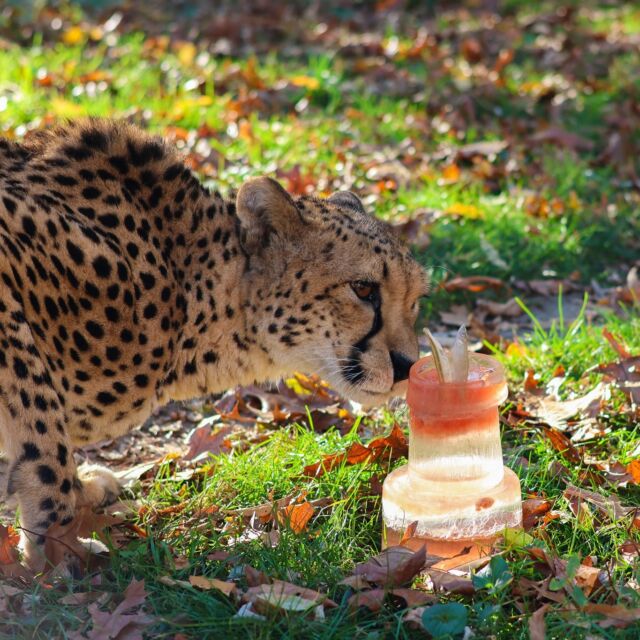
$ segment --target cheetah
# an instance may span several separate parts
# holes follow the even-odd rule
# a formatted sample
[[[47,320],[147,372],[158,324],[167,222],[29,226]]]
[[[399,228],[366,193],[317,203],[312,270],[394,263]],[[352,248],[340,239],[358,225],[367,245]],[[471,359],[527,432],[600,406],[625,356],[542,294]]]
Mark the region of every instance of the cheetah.
[[[49,526],[70,524],[79,504],[100,505],[116,498],[120,487],[108,469],[76,467],[72,448],[118,436],[140,425],[158,404],[222,391],[235,385],[274,380],[299,369],[317,373],[345,395],[365,405],[375,405],[403,392],[402,385],[418,352],[415,326],[420,297],[428,292],[428,277],[389,225],[367,213],[357,195],[344,191],[322,198],[311,196],[293,197],[268,176],[249,180],[227,198],[203,186],[169,145],[129,123],[90,119],[35,133],[21,143],[0,139],[0,447],[9,461],[7,493],[18,498],[23,553],[29,566],[43,567],[43,543]]]

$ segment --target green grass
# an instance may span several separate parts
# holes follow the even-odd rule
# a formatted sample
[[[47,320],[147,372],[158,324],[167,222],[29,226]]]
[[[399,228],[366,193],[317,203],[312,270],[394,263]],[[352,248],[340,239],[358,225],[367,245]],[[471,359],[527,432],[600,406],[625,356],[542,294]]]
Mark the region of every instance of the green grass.
[[[416,255],[438,280],[448,275],[491,275],[507,281],[574,275],[583,284],[595,279],[605,286],[616,281],[640,255],[640,206],[632,181],[637,153],[619,165],[598,160],[612,132],[608,123],[622,103],[632,102],[639,88],[638,55],[632,49],[604,55],[591,53],[587,45],[597,32],[615,27],[623,34],[637,33],[639,21],[636,5],[601,9],[593,2],[579,4],[571,28],[582,54],[571,69],[548,67],[533,47],[539,36],[523,29],[512,42],[514,58],[499,84],[491,84],[482,69],[468,65],[458,51],[460,16],[455,10],[439,12],[436,23],[443,48],[410,59],[399,54],[386,62],[398,73],[408,72],[418,88],[406,96],[379,95],[379,86],[355,67],[353,59],[319,47],[299,58],[276,52],[254,58],[210,55],[197,39],[195,52],[182,42],[153,40],[137,30],[91,39],[85,12],[74,3],[63,3],[63,28],[55,33],[38,31],[24,43],[8,12],[0,17],[2,33],[17,35],[0,46],[0,133],[15,138],[61,119],[85,115],[127,117],[160,134],[175,137],[205,182],[226,188],[237,187],[248,175],[277,174],[288,189],[298,186],[294,171],[300,171],[301,182],[324,195],[345,185],[359,192],[372,211],[393,223],[428,208],[442,213],[430,228],[430,244]],[[339,582],[357,564],[378,552],[380,544],[380,503],[371,483],[386,474],[390,465],[341,467],[315,480],[301,477],[303,467],[362,438],[358,429],[343,437],[333,431],[320,435],[294,424],[246,451],[212,459],[188,481],[175,476],[171,462],[159,469],[151,486],[137,493],[144,505],[138,524],[148,535],[112,552],[98,586],[87,581],[65,585],[77,591],[122,592],[133,576],[145,579],[149,609],[158,619],[150,635],[169,639],[177,632],[193,638],[398,638],[425,637],[402,624],[403,609],[388,604],[378,613],[350,612],[346,604],[350,591]],[[573,465],[551,447],[542,430],[524,421],[503,431],[506,461],[520,476],[524,491],[551,499],[561,516],[533,533],[533,543],[564,559],[597,556],[598,566],[609,567],[618,602],[630,608],[640,606],[640,596],[623,584],[640,579],[640,567],[621,564],[619,546],[639,533],[588,518],[578,523],[563,496],[566,480],[591,489],[584,464]],[[592,367],[616,359],[598,327],[581,316],[570,326],[562,321],[561,303],[557,321],[548,331],[536,324],[531,334],[519,337],[524,349],[496,353],[506,365],[512,391],[520,389],[526,371],[532,368],[546,385],[559,364],[567,371],[560,394],[584,393],[598,381]],[[246,584],[245,563],[270,575],[328,593],[340,605],[321,623],[296,615],[259,621],[234,617],[237,605],[216,592],[163,584],[163,575],[182,580],[195,573]],[[217,517],[196,516],[206,506],[226,510],[252,506],[304,490],[308,499],[331,498],[333,504],[316,512],[307,530],[299,535],[284,527],[273,548],[259,538],[228,544],[234,530]],[[86,607],[59,604],[66,591],[64,582],[55,588],[37,584],[20,604],[12,600],[0,624],[0,638],[59,638],[88,627]],[[508,588],[491,593],[483,589],[471,598],[443,595],[442,600],[464,602],[476,637],[527,638],[527,616],[538,606],[529,598],[522,613]],[[580,446],[595,460],[628,463],[638,453],[638,420],[616,393],[601,417],[605,432]],[[634,638],[638,631],[599,628],[596,618],[555,605],[547,615],[548,638]],[[481,165],[459,160],[460,176],[450,183],[442,178],[458,147],[468,143],[506,138],[510,148]],[[605,313],[602,322],[636,354],[640,349],[640,321],[637,307]],[[594,143],[592,151],[579,151],[529,143],[530,134],[553,123]],[[557,3],[504,2],[501,25],[518,28],[536,12],[554,13]],[[503,554],[515,579],[542,577],[528,550],[515,546]],[[617,495],[625,505],[640,506],[638,486],[596,489]],[[367,425],[367,431],[383,432],[396,418],[406,426],[406,415],[388,415]],[[438,290],[424,308],[429,314],[450,304],[453,297]],[[415,32],[386,30],[386,42],[396,35],[402,51],[415,42]],[[546,82],[557,86],[558,105],[534,95]],[[446,212],[459,204],[475,208],[481,217],[472,220]],[[184,509],[176,515],[153,519],[156,510],[182,504]],[[208,553],[225,548],[232,553],[229,563],[207,559]],[[531,211],[530,198],[556,205],[550,212]],[[79,43],[63,41],[73,24],[82,24]],[[640,143],[639,126],[622,131],[631,145]],[[478,30],[484,22],[472,12],[465,26]],[[174,558],[188,557],[188,567],[175,568]],[[551,36],[569,27],[561,23],[551,28]]]

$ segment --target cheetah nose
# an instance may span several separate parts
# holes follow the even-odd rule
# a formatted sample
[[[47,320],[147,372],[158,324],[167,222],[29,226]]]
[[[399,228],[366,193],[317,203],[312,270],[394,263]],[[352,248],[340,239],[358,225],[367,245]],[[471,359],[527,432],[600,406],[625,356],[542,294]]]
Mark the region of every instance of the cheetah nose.
[[[393,384],[406,380],[409,375],[409,371],[414,362],[409,358],[402,354],[395,351],[389,351],[393,369]]]

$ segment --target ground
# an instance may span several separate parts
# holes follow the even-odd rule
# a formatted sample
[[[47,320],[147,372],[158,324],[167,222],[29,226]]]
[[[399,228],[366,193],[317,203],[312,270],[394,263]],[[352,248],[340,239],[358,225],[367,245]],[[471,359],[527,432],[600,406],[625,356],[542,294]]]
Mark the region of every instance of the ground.
[[[131,436],[82,451],[79,458],[114,463],[131,482],[116,512],[126,512],[126,521],[113,527],[99,571],[75,583],[55,573],[33,583],[6,576],[0,587],[0,634],[6,637],[98,637],[101,620],[120,630],[160,637],[210,637],[370,638],[443,636],[465,625],[479,637],[540,638],[543,622],[549,637],[636,637],[639,621],[640,469],[637,356],[640,352],[637,269],[640,255],[639,158],[640,11],[633,2],[507,2],[429,3],[378,2],[370,6],[333,2],[300,10],[251,2],[222,3],[214,14],[207,3],[154,3],[153,8],[67,2],[32,13],[11,2],[0,16],[0,125],[3,135],[17,138],[60,119],[88,114],[122,116],[173,139],[201,178],[223,189],[239,186],[248,175],[271,174],[292,191],[354,189],[378,215],[394,223],[435,278],[433,296],[425,302],[420,322],[446,341],[462,321],[470,325],[473,347],[494,353],[507,365],[511,394],[502,416],[505,462],[519,474],[525,493],[527,535],[508,539],[496,560],[473,576],[412,575],[412,602],[440,615],[440,635],[429,613],[408,613],[404,598],[391,594],[382,602],[373,582],[366,585],[370,606],[353,606],[354,581],[341,582],[380,550],[380,484],[389,469],[404,462],[402,441],[395,437],[374,462],[356,464],[354,444],[386,436],[394,423],[407,430],[403,406],[364,414],[304,375],[274,389],[244,389],[163,409]],[[261,605],[266,619],[237,616],[248,589],[275,578],[326,594],[338,605],[312,614]],[[2,530],[0,574],[13,574],[12,533]],[[304,468],[341,451],[345,459],[324,475],[309,477]]]

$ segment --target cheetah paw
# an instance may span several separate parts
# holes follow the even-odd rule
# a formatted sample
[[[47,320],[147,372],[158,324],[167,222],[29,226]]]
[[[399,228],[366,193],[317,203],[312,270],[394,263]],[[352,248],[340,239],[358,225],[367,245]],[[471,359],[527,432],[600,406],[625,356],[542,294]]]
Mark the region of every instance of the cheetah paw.
[[[98,465],[84,464],[78,467],[78,477],[81,483],[82,487],[79,493],[78,500],[78,505],[88,505],[94,508],[108,505],[116,501],[122,489],[121,483],[115,475],[108,469]]]

